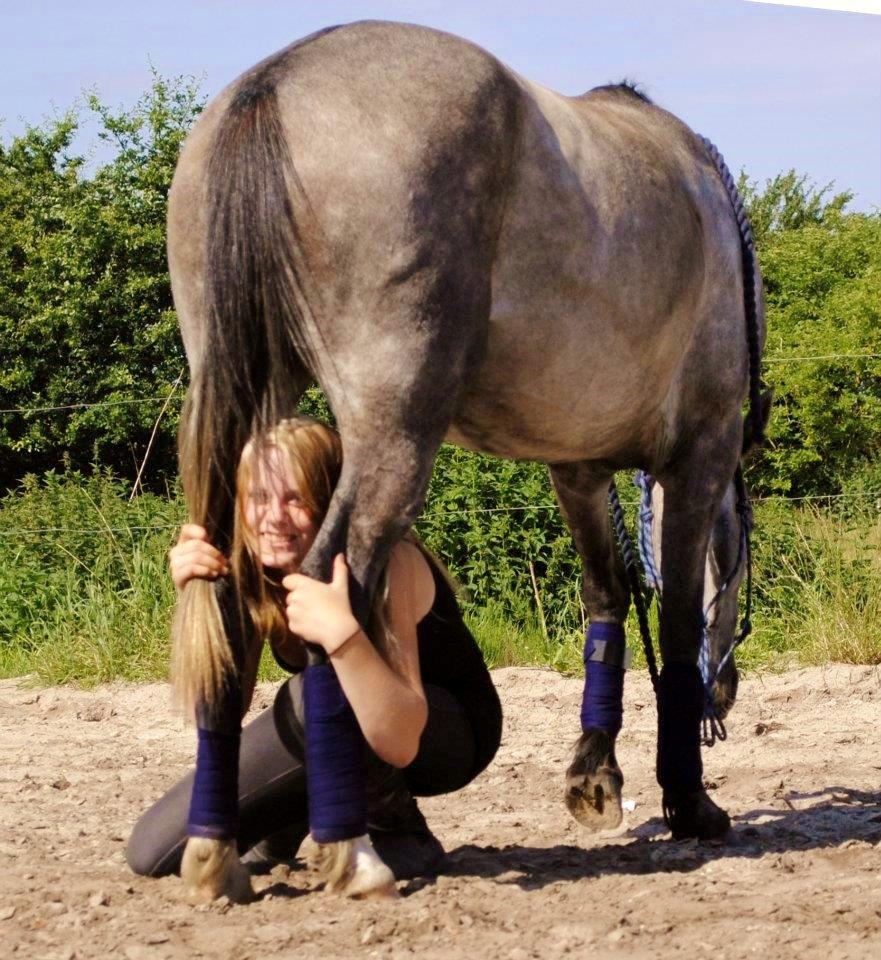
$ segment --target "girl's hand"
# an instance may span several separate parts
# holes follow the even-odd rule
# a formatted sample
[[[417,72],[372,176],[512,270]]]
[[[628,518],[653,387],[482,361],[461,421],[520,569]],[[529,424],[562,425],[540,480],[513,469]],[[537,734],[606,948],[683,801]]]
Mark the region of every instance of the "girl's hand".
[[[334,561],[332,580],[327,584],[301,574],[291,574],[283,579],[282,584],[287,591],[286,616],[289,629],[309,643],[320,645],[330,656],[359,631],[360,627],[352,612],[349,597],[347,565],[343,554],[338,554]]]
[[[194,524],[187,524],[182,527],[178,542],[169,552],[169,563],[171,575],[176,589],[179,593],[192,578],[214,580],[229,573],[229,564],[225,556],[210,543],[206,530],[201,526]]]

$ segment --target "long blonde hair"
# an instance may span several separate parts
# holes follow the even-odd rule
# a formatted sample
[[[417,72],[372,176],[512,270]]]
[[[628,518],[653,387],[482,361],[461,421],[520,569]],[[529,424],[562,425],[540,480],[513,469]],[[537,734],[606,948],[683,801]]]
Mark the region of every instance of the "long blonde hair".
[[[343,454],[340,435],[330,426],[303,413],[277,422],[273,427],[246,442],[236,470],[236,490],[230,564],[235,593],[239,600],[237,615],[242,619],[242,635],[252,638],[241,665],[241,684],[244,713],[252,696],[263,643],[279,648],[290,637],[283,609],[283,595],[279,584],[268,575],[257,553],[257,539],[246,520],[245,508],[256,464],[269,448],[276,448],[286,454],[303,503],[318,528],[323,521],[341,473]],[[213,643],[203,645],[185,641],[192,633],[186,630],[186,618],[202,608],[186,604],[186,590],[179,601],[173,628],[174,648],[172,675],[178,699],[186,714],[192,715],[196,703],[220,696],[225,674],[236,669],[210,583],[200,582],[205,589],[205,607],[214,616],[210,624]],[[391,627],[388,611],[388,575],[384,568],[377,584],[365,631],[384,660],[397,672],[401,671],[400,644]],[[428,561],[444,571],[442,566],[412,532],[405,537],[424,553]]]
[[[243,685],[244,699],[249,700],[255,682],[260,649],[264,640],[274,647],[282,646],[289,635],[279,584],[268,575],[258,555],[256,537],[246,521],[245,507],[253,479],[255,465],[268,449],[275,448],[287,456],[303,506],[309,513],[316,527],[320,527],[328,509],[341,472],[343,453],[339,434],[327,424],[306,415],[301,414],[281,421],[260,436],[251,439],[244,449],[236,475],[236,495],[231,562],[232,576],[251,622],[256,650],[251,652],[244,670]],[[377,585],[367,626],[367,633],[384,660],[397,672],[400,668],[400,650],[398,640],[391,628],[388,613],[388,578],[384,569]]]

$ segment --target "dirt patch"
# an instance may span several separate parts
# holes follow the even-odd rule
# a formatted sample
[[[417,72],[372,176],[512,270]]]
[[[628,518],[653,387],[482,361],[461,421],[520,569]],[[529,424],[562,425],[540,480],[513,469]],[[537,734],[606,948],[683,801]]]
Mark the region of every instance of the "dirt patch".
[[[3,956],[55,960],[175,960],[179,958],[349,957],[492,958],[524,960],[582,954],[597,957],[821,957],[828,959],[881,957],[881,747],[879,671],[837,666],[744,680],[727,742],[705,752],[706,780],[736,822],[730,841],[721,844],[673,843],[659,818],[659,793],[653,778],[655,714],[648,678],[631,674],[619,752],[630,807],[623,829],[612,836],[591,837],[567,817],[561,798],[563,774],[576,732],[581,683],[544,670],[506,669],[494,672],[506,714],[505,738],[497,759],[475,783],[454,796],[422,801],[421,806],[451,855],[445,876],[402,886],[405,896],[396,904],[354,904],[320,893],[306,869],[255,878],[263,897],[252,906],[193,908],[180,903],[178,879],[146,880],[129,874],[122,851],[133,820],[189,767],[194,737],[170,716],[166,687],[115,685],[88,692],[66,689],[32,690],[15,681],[0,681],[0,940]],[[269,704],[272,686],[259,690],[258,706]]]

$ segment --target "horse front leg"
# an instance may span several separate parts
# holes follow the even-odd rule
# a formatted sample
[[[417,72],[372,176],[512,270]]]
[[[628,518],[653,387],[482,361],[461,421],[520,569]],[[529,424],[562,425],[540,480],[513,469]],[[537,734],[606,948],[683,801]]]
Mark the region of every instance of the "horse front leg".
[[[198,743],[195,774],[187,825],[188,839],[183,853],[180,870],[186,899],[195,904],[210,902],[226,895],[232,902],[247,903],[254,897],[249,871],[240,861],[237,845],[239,818],[238,774],[242,719],[253,688],[261,639],[251,636],[228,585],[220,581],[215,587],[224,627],[233,653],[234,667],[227,675],[226,682],[213,701],[198,703],[196,711]]]
[[[701,722],[708,697],[698,664],[704,621],[703,604],[706,558],[713,524],[737,463],[740,442],[733,429],[723,444],[718,434],[710,441],[696,443],[689,455],[679,458],[674,469],[658,475],[664,491],[661,564],[664,587],[660,618],[660,645],[663,662],[658,688],[658,715],[657,778],[663,792],[663,813],[675,839],[693,838],[712,839],[724,836],[730,828],[730,816],[710,799],[703,786],[701,748]]]
[[[366,422],[351,431],[341,424],[344,452],[342,473],[325,519],[302,569],[307,575],[327,580],[336,554],[345,551],[350,574],[350,596],[354,614],[365,630],[369,630],[376,584],[392,547],[409,529],[422,507],[432,466],[444,425],[425,426],[418,436],[394,429],[377,434],[377,427]],[[367,834],[365,740],[332,667],[322,652],[312,647],[304,681],[310,833],[320,848],[313,862],[323,876],[328,890],[359,898],[374,898],[397,895],[393,874],[376,853]]]
[[[624,675],[626,664],[626,649],[623,625],[629,605],[629,594],[624,567],[612,536],[608,512],[607,497],[611,473],[588,463],[554,465],[550,471],[559,502],[583,563],[583,601],[589,623],[585,637],[585,682],[581,714],[581,735],[576,745],[573,759],[567,771],[564,794],[566,806],[577,821],[592,830],[613,829],[621,823],[623,776],[616,758],[615,742],[622,725]]]

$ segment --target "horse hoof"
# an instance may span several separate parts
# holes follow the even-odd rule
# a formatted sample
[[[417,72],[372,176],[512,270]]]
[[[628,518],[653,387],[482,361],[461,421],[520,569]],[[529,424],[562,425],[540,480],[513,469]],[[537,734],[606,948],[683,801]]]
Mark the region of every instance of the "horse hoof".
[[[349,840],[324,844],[315,844],[308,858],[325,883],[325,890],[355,899],[395,899],[399,897],[393,873],[377,854],[368,835]]]
[[[399,897],[394,875],[391,870],[376,853],[369,836],[365,836],[356,839],[353,844],[354,863],[349,877],[345,885],[340,891],[346,896],[357,899],[395,899]]]
[[[224,896],[234,903],[247,903],[255,899],[249,871],[240,861],[235,841],[195,837],[190,837],[187,842],[181,864],[181,877],[184,883],[185,897],[192,904],[208,903]]]
[[[620,825],[622,818],[621,796],[623,784],[623,777],[614,754],[614,738],[604,731],[592,730],[583,733],[577,745],[573,761],[566,773],[565,804],[575,820],[592,831],[615,829]]]
[[[705,791],[703,789],[675,797],[666,793],[662,802],[665,822],[671,830],[674,840],[692,839],[707,840],[721,839],[729,832],[731,825],[729,814],[712,801]]]

